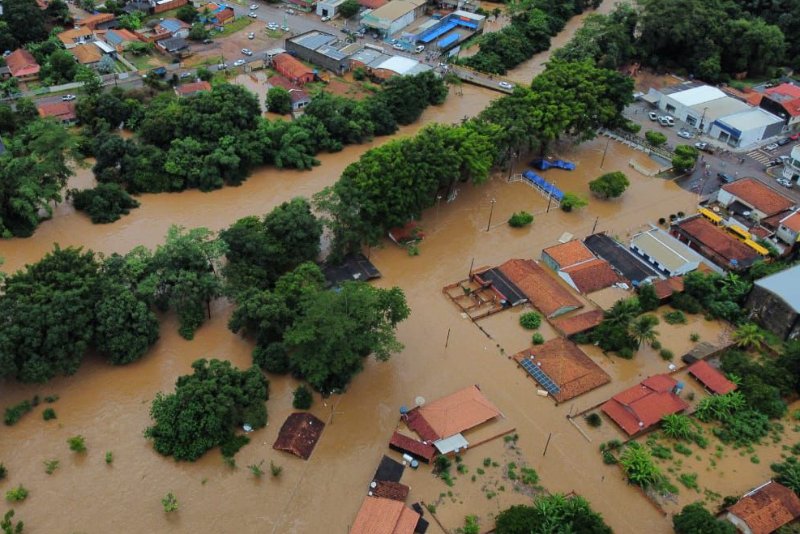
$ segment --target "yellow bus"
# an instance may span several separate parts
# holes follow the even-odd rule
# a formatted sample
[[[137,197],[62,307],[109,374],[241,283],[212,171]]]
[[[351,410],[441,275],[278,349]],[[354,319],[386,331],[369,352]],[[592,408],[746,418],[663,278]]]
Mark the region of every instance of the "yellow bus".
[[[764,257],[769,256],[769,250],[764,247],[751,239],[747,239],[743,242]]]
[[[748,240],[752,237],[749,232],[735,225],[726,226],[726,230],[735,237],[743,241]]]
[[[720,224],[722,220],[722,217],[716,214],[712,211],[708,209],[704,208],[699,208],[698,211],[701,215],[716,225]]]

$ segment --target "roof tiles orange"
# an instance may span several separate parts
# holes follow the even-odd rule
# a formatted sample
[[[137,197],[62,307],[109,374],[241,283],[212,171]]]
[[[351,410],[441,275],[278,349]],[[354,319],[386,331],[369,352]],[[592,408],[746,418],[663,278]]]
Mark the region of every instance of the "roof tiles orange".
[[[603,311],[599,310],[592,310],[586,312],[568,316],[555,318],[551,322],[552,326],[562,333],[565,336],[571,336],[578,333],[584,332],[599,325],[602,321],[604,317]]]
[[[515,285],[521,290],[532,304],[549,318],[582,307],[584,305],[556,280],[552,277],[540,266],[532,260],[512,259],[499,266],[499,270]]]
[[[40,71],[40,67],[31,53],[24,49],[20,48],[13,52],[5,58],[6,64],[13,77],[22,77],[31,76],[38,73]]]
[[[473,385],[414,409],[409,413],[414,412],[426,423],[435,434],[435,439],[440,439],[452,436],[475,427],[501,415],[500,411],[489,401],[476,385]],[[424,439],[428,439],[433,436],[420,436]]]
[[[729,508],[729,512],[744,521],[748,526],[753,534],[768,534],[799,517],[800,517],[800,498],[790,489],[777,482],[772,481],[746,495],[735,504]]]
[[[407,507],[403,502],[385,498],[367,496],[363,502],[350,530],[350,534],[413,534],[420,517],[418,513]]]
[[[551,257],[562,269],[579,263],[594,259],[595,255],[584,245],[582,241],[576,240],[572,240],[565,243],[556,245],[543,249],[543,253]]]
[[[736,238],[730,235],[701,216],[696,216],[677,222],[675,227],[687,237],[698,242],[720,256],[728,262],[734,260],[743,265],[748,265],[759,257],[757,252]]]
[[[619,393],[602,405],[601,410],[614,421],[629,435],[634,435],[656,424],[666,415],[678,413],[688,408],[688,404],[670,390],[678,383],[668,375],[656,375],[648,378],[639,384]]]
[[[610,376],[572,342],[564,338],[558,337],[543,344],[526,350],[514,355],[514,360],[518,362],[524,359],[529,358],[535,363],[559,386],[560,392],[552,396],[560,403],[578,396],[610,382]]]
[[[577,289],[582,293],[591,293],[611,286],[622,281],[622,279],[612,268],[609,263],[601,259],[593,259],[588,261],[562,269],[562,272],[568,274]]]
[[[800,211],[791,214],[780,221],[780,224],[793,231],[794,232],[800,232]]]
[[[791,208],[795,202],[768,186],[753,178],[746,178],[721,186],[723,190],[737,197],[751,206],[769,216]]]

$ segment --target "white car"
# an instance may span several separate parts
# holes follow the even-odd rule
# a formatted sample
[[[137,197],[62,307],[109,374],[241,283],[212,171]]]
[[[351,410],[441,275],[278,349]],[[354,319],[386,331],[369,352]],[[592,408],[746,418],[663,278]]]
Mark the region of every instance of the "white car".
[[[648,116],[651,121],[657,121],[658,119],[658,115],[656,112],[652,111],[648,113]]]
[[[224,70],[228,68],[228,65],[225,63],[221,63],[217,65],[218,70]]]
[[[270,22],[267,24],[267,28],[271,30],[277,30],[279,27],[280,26],[276,23],[274,22]]]
[[[792,181],[789,180],[785,178],[782,178],[777,180],[778,183],[783,186],[788,188],[792,188],[793,184]]]
[[[243,59],[238,59],[240,60],[236,60],[233,64],[234,67],[237,67],[242,66],[246,64],[246,61]]]
[[[393,43],[393,48],[400,51],[404,50],[404,47],[399,43],[395,43],[394,45]]]
[[[255,37],[255,32],[249,32],[247,36],[249,40],[253,40]]]
[[[508,82],[502,81],[498,83],[498,86],[504,89],[511,90],[514,88],[513,84],[512,84]]]
[[[251,4],[249,7],[250,10],[253,11],[257,10],[259,7],[259,5],[255,4]]]
[[[681,130],[676,134],[680,137],[684,139],[690,139],[694,136],[691,134],[692,133],[685,130]]]
[[[285,32],[289,32],[290,31],[290,27],[286,25],[285,25],[281,27],[281,30]]]
[[[245,48],[241,50],[241,52],[242,54],[248,56],[252,56],[253,54],[252,50],[248,49],[249,48]]]
[[[425,49],[425,45],[418,45],[415,49],[415,53],[420,53],[424,51]]]
[[[323,22],[326,22],[330,20],[330,17],[328,16],[324,16],[319,19]]]
[[[766,150],[771,151],[775,150],[780,146],[776,143],[772,143],[764,147],[765,149]]]
[[[258,17],[257,13],[253,12],[250,12],[248,15],[248,17],[256,19]]]
[[[61,98],[61,100],[66,102],[75,100],[76,98],[76,96],[72,94],[66,94],[68,95],[63,95]]]

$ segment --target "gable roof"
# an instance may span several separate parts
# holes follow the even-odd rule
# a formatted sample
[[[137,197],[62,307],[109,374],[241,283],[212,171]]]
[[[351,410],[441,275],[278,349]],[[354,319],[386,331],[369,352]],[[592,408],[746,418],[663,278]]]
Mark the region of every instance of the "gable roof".
[[[273,449],[289,452],[305,460],[309,458],[316,444],[320,437],[325,425],[321,420],[309,413],[294,413],[289,416],[280,429],[278,437],[273,445]]]
[[[608,261],[627,279],[635,283],[643,282],[645,280],[652,277],[657,277],[658,273],[651,267],[632,252],[607,235],[602,233],[598,233],[585,237],[584,242],[587,247],[599,257]]]
[[[395,431],[392,436],[389,443],[390,448],[410,455],[426,462],[430,462],[436,453],[435,447],[430,444],[424,443]]]
[[[380,497],[366,496],[350,530],[350,534],[413,534],[420,518],[420,514],[405,506],[403,502]]]
[[[582,293],[590,293],[613,285],[622,281],[622,278],[614,271],[609,263],[604,260],[596,258],[592,260],[562,269],[563,273],[567,274],[572,281],[575,287]]]
[[[621,392],[614,396],[601,406],[601,410],[614,421],[629,435],[634,435],[658,423],[664,416],[682,411],[688,408],[688,404],[672,392],[672,388],[678,383],[668,375],[655,375],[646,379],[639,384]]]
[[[559,386],[560,391],[552,396],[560,403],[578,396],[607,383],[611,380],[609,375],[590,358],[580,350],[578,346],[565,338],[559,337],[538,346],[527,349],[515,355],[513,359],[518,362],[527,358],[533,360],[546,375]]]
[[[40,71],[40,67],[32,54],[23,48],[19,48],[5,58],[6,64],[12,76],[17,77],[22,77],[36,74]]]
[[[780,219],[780,224],[784,226],[790,230],[794,232],[800,232],[800,211],[796,211]]]
[[[532,260],[512,259],[499,266],[499,270],[517,287],[521,290],[532,304],[549,318],[584,306],[581,302],[562,286],[541,267]]]
[[[106,42],[115,46],[118,46],[126,42],[130,42],[139,41],[135,34],[126,29],[114,29],[108,31],[105,36]]]
[[[765,93],[769,95],[780,95],[787,96],[792,98],[796,98],[800,97],[800,87],[790,83],[783,83],[773,87],[766,89]]]
[[[62,121],[69,121],[77,119],[74,102],[64,102],[58,101],[56,102],[52,102],[40,103],[36,105],[39,115],[42,117],[52,117]]]
[[[87,27],[92,28],[104,22],[114,20],[115,16],[111,13],[96,13],[98,14],[91,15],[82,19],[76,20],[75,25],[81,27]]]
[[[85,27],[82,28],[74,29],[65,31],[57,34],[57,38],[65,45],[70,45],[83,38],[89,37],[93,35],[92,29]]]
[[[551,325],[559,331],[565,336],[571,336],[578,333],[584,332],[599,325],[604,318],[604,314],[602,310],[595,309],[586,312],[563,317],[559,317],[551,321]]]
[[[180,96],[186,96],[195,94],[199,92],[210,91],[213,89],[210,83],[206,81],[199,81],[180,85],[175,88],[176,93]]]
[[[70,49],[69,51],[78,61],[80,63],[85,65],[99,62],[102,58],[102,51],[92,43],[78,45]]]
[[[738,517],[748,525],[753,534],[769,534],[800,516],[800,499],[793,491],[777,482],[772,481],[748,493],[727,511]]]
[[[717,394],[722,395],[737,389],[736,385],[725,377],[719,370],[713,367],[706,360],[700,360],[688,367],[688,372],[700,381],[706,387],[713,392]]]
[[[407,415],[407,422],[410,428],[419,433],[424,440],[437,440],[449,437],[475,427],[501,415],[500,411],[487,399],[476,385],[472,385],[429,403],[411,410]],[[420,419],[425,425],[417,425]],[[413,412],[417,417],[411,416]]]
[[[652,282],[655,293],[659,300],[663,300],[671,296],[675,293],[680,293],[684,291],[684,286],[683,277],[671,277],[667,279],[658,279]]]
[[[742,201],[747,204],[769,216],[791,208],[795,204],[794,201],[768,186],[753,178],[745,178],[729,184],[723,185],[721,189],[735,196]]]
[[[543,253],[551,257],[558,265],[562,269],[579,263],[595,259],[594,255],[580,240],[573,240],[543,249]]]
[[[655,261],[671,274],[682,274],[678,271],[685,271],[697,269],[704,258],[699,254],[686,245],[657,227],[652,227],[647,230],[634,235],[631,241],[631,248]]]
[[[277,55],[273,58],[273,62],[276,68],[285,75],[294,78],[299,78],[305,75],[312,74],[314,71],[287,53],[282,53]]]
[[[174,33],[182,29],[190,28],[188,24],[180,20],[173,18],[168,18],[159,22],[159,26],[170,33]]]
[[[756,251],[699,215],[676,222],[674,226],[689,238],[698,242],[720,256],[729,263],[734,259],[739,266],[747,267],[760,257]],[[722,268],[728,265],[721,265]]]

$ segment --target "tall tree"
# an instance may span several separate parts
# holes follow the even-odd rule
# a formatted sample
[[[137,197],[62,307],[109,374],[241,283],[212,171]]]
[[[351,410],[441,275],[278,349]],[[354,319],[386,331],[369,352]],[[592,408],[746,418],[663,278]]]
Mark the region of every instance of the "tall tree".
[[[16,46],[21,46],[31,42],[41,41],[47,38],[47,29],[45,25],[45,18],[44,13],[34,1],[30,0],[4,0],[3,5],[3,12],[0,16],[0,21],[5,22],[11,33],[16,41]]]
[[[601,515],[592,510],[589,503],[581,496],[569,497],[559,494],[537,497],[532,506],[524,505],[515,505],[499,513],[496,520],[495,529],[496,534],[551,534],[572,532],[590,534],[611,534],[611,530],[604,522]]]
[[[717,519],[709,512],[705,508],[701,502],[691,504],[687,505],[677,514],[673,516],[673,525],[676,534],[735,534],[737,530],[734,525],[726,521]]]

